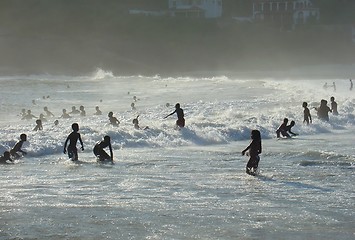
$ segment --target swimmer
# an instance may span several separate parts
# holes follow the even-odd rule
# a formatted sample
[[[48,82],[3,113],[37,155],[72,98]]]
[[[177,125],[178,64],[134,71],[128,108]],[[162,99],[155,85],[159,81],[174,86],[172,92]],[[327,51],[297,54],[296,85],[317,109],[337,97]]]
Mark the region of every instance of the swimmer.
[[[28,153],[22,150],[22,146],[25,141],[27,141],[27,135],[25,134],[21,134],[20,137],[20,141],[18,141],[15,145],[10,151],[10,153],[13,158],[13,159],[17,159],[21,157],[22,156],[18,154],[19,152],[23,155],[25,155]]]
[[[260,131],[256,130],[252,130],[251,133],[251,138],[252,140],[248,147],[246,148],[242,151],[242,155],[244,156],[247,150],[248,151],[249,149],[249,160],[246,166],[246,173],[250,175],[254,175],[255,176],[257,172],[258,166],[260,159],[259,154],[263,153],[262,152],[261,137]]]
[[[113,112],[109,112],[108,116],[109,118],[110,124],[114,126],[119,126],[120,122],[117,118],[113,116]]]
[[[176,113],[178,118],[176,122],[176,125],[181,128],[183,128],[185,125],[184,113],[182,108],[180,108],[180,104],[178,102],[175,106],[175,111],[174,111],[166,116],[165,115],[164,119],[174,114],[175,113]]]
[[[84,148],[80,133],[78,133],[79,129],[79,125],[77,123],[73,123],[72,126],[72,133],[70,133],[66,140],[64,145],[64,149],[63,153],[66,154],[68,151],[68,157],[73,161],[77,161],[78,159],[78,151],[76,146],[77,144],[78,139],[81,145],[81,150],[84,151]],[[68,148],[66,148],[68,142],[69,140],[69,144]]]
[[[111,160],[109,161],[113,162],[113,153],[111,144],[109,136],[105,136],[103,140],[99,142],[96,143],[93,149],[94,154],[98,159],[100,161]],[[110,153],[110,155],[108,155],[104,148],[107,148],[108,146]]]

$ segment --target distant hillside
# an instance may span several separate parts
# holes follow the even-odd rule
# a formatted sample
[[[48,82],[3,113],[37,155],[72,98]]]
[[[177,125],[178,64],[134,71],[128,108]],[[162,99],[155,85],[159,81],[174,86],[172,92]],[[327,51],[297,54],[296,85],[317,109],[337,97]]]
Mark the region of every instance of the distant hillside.
[[[127,11],[135,1],[140,6],[141,1],[135,0],[126,5],[128,1],[100,1],[83,0],[41,1],[5,1],[0,1],[0,72],[5,73],[44,73],[77,74],[85,73],[99,67],[123,74],[177,74],[182,72],[225,71],[245,71],[284,70],[312,65],[337,64],[355,64],[355,44],[351,43],[350,34],[350,25],[310,25],[292,32],[281,32],[271,26],[260,24],[238,24],[228,19],[211,20],[171,18],[157,18],[130,16]]]

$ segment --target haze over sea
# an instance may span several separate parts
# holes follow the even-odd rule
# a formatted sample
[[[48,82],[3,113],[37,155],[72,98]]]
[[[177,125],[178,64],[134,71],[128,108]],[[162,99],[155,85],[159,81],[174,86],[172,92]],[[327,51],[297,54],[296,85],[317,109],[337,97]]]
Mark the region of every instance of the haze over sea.
[[[119,76],[101,68],[93,73],[80,76],[47,75],[1,76],[0,103],[0,152],[10,149],[18,140],[21,133],[26,133],[29,139],[22,148],[29,153],[14,164],[0,165],[1,196],[0,239],[355,239],[355,192],[353,187],[355,166],[354,145],[355,106],[354,91],[349,91],[349,79],[278,79],[228,77],[222,75],[213,77]],[[263,150],[260,163],[260,175],[255,178],[244,173],[248,158],[240,154],[249,143],[251,129],[261,130]],[[79,124],[85,150],[79,153],[79,163],[70,162],[63,153],[63,145],[74,121]],[[98,164],[92,152],[95,143],[106,135],[111,136],[115,165]],[[320,122],[313,107],[318,107],[321,99],[329,100],[333,95],[338,104],[339,116],[330,115],[330,122]],[[33,131],[35,120],[20,120],[21,109],[29,109],[38,117],[45,106],[56,115],[43,123],[43,131]],[[293,129],[299,136],[289,140],[276,140],[275,131],[285,117],[297,122]],[[175,129],[176,116],[162,118],[172,112],[177,101],[185,111],[186,127],[180,131]],[[74,116],[70,119],[60,119],[62,108],[85,106],[87,117]],[[308,126],[303,124],[303,101],[308,102],[314,122]],[[111,110],[121,123],[119,127],[110,126],[107,115]],[[147,130],[135,130],[131,120],[138,115],[141,127],[150,126]],[[336,90],[322,88],[325,82],[336,83]],[[104,115],[94,116],[95,106],[99,106]],[[131,102],[135,102],[136,110],[131,109]],[[58,118],[59,126],[53,125]]]

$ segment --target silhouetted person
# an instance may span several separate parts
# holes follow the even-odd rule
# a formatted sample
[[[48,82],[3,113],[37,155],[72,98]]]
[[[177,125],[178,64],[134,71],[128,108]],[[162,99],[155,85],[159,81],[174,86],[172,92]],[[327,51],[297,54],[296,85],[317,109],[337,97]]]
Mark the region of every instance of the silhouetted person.
[[[288,133],[287,132],[287,128],[288,118],[284,118],[283,122],[276,131],[277,137],[278,138],[280,138],[280,133],[283,135],[281,136],[290,137]]]
[[[34,118],[38,118],[32,114],[31,110],[28,110],[26,115],[22,117],[22,120],[30,120]]]
[[[171,113],[164,117],[164,119],[174,114],[175,113],[176,113],[178,118],[176,122],[176,125],[181,128],[183,128],[185,125],[184,113],[182,108],[180,108],[180,104],[178,102],[175,106],[175,111]]]
[[[80,111],[75,108],[77,107],[73,106],[72,107],[72,111],[68,113],[71,114],[80,114]]]
[[[251,133],[251,138],[252,140],[248,147],[242,151],[242,155],[244,156],[246,151],[250,150],[249,151],[249,160],[246,166],[246,173],[255,176],[257,172],[258,166],[260,159],[259,154],[263,153],[262,152],[261,137],[260,131],[256,130],[252,130]]]
[[[102,115],[102,111],[100,110],[98,106],[95,107],[96,113],[95,111],[94,115]]]
[[[141,129],[143,129],[139,126],[139,122],[138,119],[139,115],[134,119],[132,121],[133,125],[134,123],[134,128],[138,130]],[[149,129],[149,127],[147,126],[143,128],[144,130]]]
[[[86,116],[86,112],[84,108],[84,106],[80,106],[79,110],[80,108],[80,116]]]
[[[131,105],[131,110],[136,110],[135,103],[132,102]]]
[[[17,159],[21,157],[18,153],[19,151],[22,155],[26,155],[28,153],[22,150],[22,146],[25,141],[27,141],[27,135],[25,134],[21,134],[20,137],[20,141],[18,141],[15,145],[10,151],[10,153],[13,158],[13,159]]]
[[[292,135],[293,136],[297,136],[298,134],[291,131],[291,128],[295,125],[295,121],[291,121],[290,124],[291,125],[286,126],[286,131],[287,135],[288,133]],[[290,137],[290,135],[286,136],[289,137]]]
[[[330,98],[331,102],[331,110],[333,114],[334,115],[338,115],[337,104],[335,101],[335,98],[333,97]]]
[[[0,164],[9,164],[8,160],[9,161],[12,163],[13,163],[13,160],[11,158],[10,153],[9,151],[5,151],[3,154],[3,156],[0,156]]]
[[[32,130],[34,131],[43,130],[42,122],[39,118],[37,121],[36,119],[36,125],[34,129]]]
[[[111,160],[113,163],[113,153],[111,144],[109,136],[105,136],[103,140],[99,142],[96,143],[93,149],[94,154],[98,159],[100,161]],[[108,155],[104,148],[107,148],[108,146],[110,153],[110,155]]]
[[[329,117],[328,113],[332,111],[331,110],[327,105],[327,101],[323,99],[322,98],[320,106],[318,108],[314,108],[317,110],[317,114],[318,118],[324,121],[329,121]]]
[[[78,159],[78,151],[76,146],[77,144],[78,139],[81,145],[81,149],[83,152],[84,148],[80,133],[78,133],[79,129],[79,125],[77,123],[73,123],[72,126],[72,133],[70,133],[65,142],[64,147],[64,153],[65,155],[67,151],[68,153],[68,157],[73,161],[77,161]],[[66,147],[69,140],[69,145],[67,149]]]
[[[60,118],[67,119],[72,117],[67,113],[66,109],[63,109],[62,112],[62,114]]]
[[[309,108],[306,106],[308,106],[307,102],[303,102],[302,107],[303,105],[304,111],[304,118],[303,123],[307,123],[307,125],[310,123],[312,123],[312,119]]]
[[[56,121],[55,119],[54,124],[56,127],[59,123],[59,121],[57,120]]]
[[[113,112],[109,112],[108,114],[109,120],[111,125],[115,126],[119,126],[120,122],[119,121],[116,117],[113,116]]]

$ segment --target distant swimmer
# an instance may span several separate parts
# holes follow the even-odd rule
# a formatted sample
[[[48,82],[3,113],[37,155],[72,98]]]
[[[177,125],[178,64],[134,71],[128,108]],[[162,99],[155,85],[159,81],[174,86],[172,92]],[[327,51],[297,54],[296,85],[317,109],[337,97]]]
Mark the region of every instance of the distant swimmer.
[[[59,123],[59,121],[57,120],[56,121],[55,119],[54,124],[56,127]]]
[[[67,119],[72,117],[67,113],[66,109],[63,109],[62,112],[62,114],[60,118]]]
[[[115,126],[119,126],[120,122],[117,118],[113,116],[113,112],[109,112],[108,114],[109,120],[111,125]]]
[[[32,114],[31,110],[27,110],[27,114],[21,118],[23,119],[21,120],[30,120],[34,118],[38,118]]]
[[[336,85],[334,81],[333,84],[333,91],[336,92]]]
[[[326,90],[328,89],[328,84],[326,82],[323,86],[323,89]]]
[[[27,141],[27,135],[25,134],[21,134],[20,137],[20,141],[18,141],[15,145],[10,151],[10,153],[13,158],[13,159],[17,159],[21,157],[21,155],[19,155],[19,151],[22,155],[26,155],[28,153],[22,150],[22,146],[25,141]]]
[[[27,113],[26,114],[26,109],[22,109],[20,115],[23,119],[24,115],[25,117]]]
[[[34,129],[32,130],[34,131],[43,130],[42,122],[41,119],[37,119],[36,121],[36,125]]]
[[[80,108],[80,116],[83,116],[81,117],[86,116],[86,112],[84,106],[80,106],[79,110]]]
[[[316,108],[318,118],[324,121],[329,121],[329,117],[328,113],[332,111],[331,110],[327,105],[327,101],[323,99],[322,99],[319,107],[317,109],[315,106],[315,110]]]
[[[102,111],[98,108],[100,107],[98,106],[95,107],[96,113],[95,111],[94,115],[102,115]]]
[[[180,108],[180,104],[178,102],[175,106],[175,111],[171,113],[164,117],[164,119],[174,114],[175,113],[176,113],[178,118],[176,122],[176,125],[181,128],[183,128],[185,125],[184,113],[182,108]]]
[[[337,104],[335,101],[335,98],[333,97],[330,98],[331,102],[331,110],[333,114],[334,115],[338,115]]]
[[[71,114],[80,114],[80,111],[78,109],[77,110],[75,106],[72,106],[72,111],[68,113]]]
[[[281,132],[282,136],[289,137],[291,136],[287,133],[287,130],[288,118],[284,118],[283,122],[279,127],[276,132],[277,136],[277,138],[280,138],[280,134]]]
[[[0,164],[6,164],[13,163],[13,159],[12,161],[10,153],[9,151],[5,151],[3,154],[3,156],[0,156]]]
[[[54,117],[54,114],[48,110],[48,107],[44,107],[44,112],[45,110],[46,117]]]
[[[306,106],[308,106],[307,102],[303,102],[303,105],[302,105],[304,109],[304,118],[303,123],[307,123],[307,125],[311,123],[312,123],[312,119],[309,108]]]
[[[45,115],[41,113],[39,117],[39,118],[42,122],[46,122],[48,120],[43,116]]]
[[[136,110],[135,103],[133,101],[131,104],[131,110],[135,111]]]
[[[79,125],[77,123],[73,123],[72,126],[72,133],[70,133],[66,140],[64,145],[64,149],[63,153],[66,154],[68,151],[68,157],[73,161],[77,161],[78,159],[78,151],[76,146],[77,144],[78,139],[81,145],[81,150],[84,151],[84,148],[80,133],[78,133],[79,129]],[[69,145],[67,149],[67,144],[69,140]]]
[[[242,155],[244,156],[247,150],[248,151],[249,149],[249,160],[246,166],[246,173],[250,175],[254,175],[254,177],[257,173],[258,166],[260,159],[259,154],[263,153],[262,152],[261,137],[260,131],[256,130],[252,130],[251,133],[251,138],[252,140],[248,147],[246,148],[242,151]]]
[[[352,79],[349,79],[350,83],[350,90],[351,92],[353,88],[353,84]]]
[[[105,136],[103,140],[99,142],[96,143],[93,149],[94,155],[99,159],[97,160],[102,161],[109,160],[113,162],[113,153],[111,144],[110,140],[110,136]],[[108,155],[104,148],[107,148],[108,146],[110,153],[110,155]]]
[[[138,130],[143,129],[144,130],[149,129],[149,127],[147,126],[143,128],[142,128],[139,126],[139,122],[138,119],[139,115],[134,119],[132,121],[133,125],[134,123],[134,128]]]

